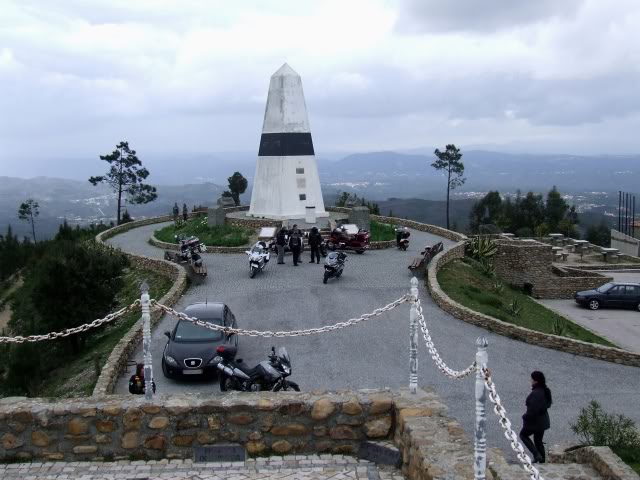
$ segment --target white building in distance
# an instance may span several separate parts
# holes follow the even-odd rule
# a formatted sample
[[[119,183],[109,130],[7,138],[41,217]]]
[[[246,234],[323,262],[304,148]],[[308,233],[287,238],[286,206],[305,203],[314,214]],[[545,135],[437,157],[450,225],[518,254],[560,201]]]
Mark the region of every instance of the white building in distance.
[[[308,207],[315,207],[315,216],[322,217],[329,216],[325,210],[302,85],[301,78],[286,62],[280,69],[271,76],[267,101],[249,212],[248,216],[278,219],[304,218]]]

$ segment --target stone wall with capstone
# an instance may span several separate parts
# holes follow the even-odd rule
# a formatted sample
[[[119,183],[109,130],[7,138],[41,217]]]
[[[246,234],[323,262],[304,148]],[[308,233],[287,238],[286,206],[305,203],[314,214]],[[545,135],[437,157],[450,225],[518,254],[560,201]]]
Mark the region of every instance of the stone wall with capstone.
[[[319,391],[308,393],[285,392],[231,393],[213,398],[209,395],[158,396],[151,401],[135,396],[116,396],[65,400],[11,398],[0,401],[0,461],[97,461],[126,459],[193,458],[195,447],[232,443],[242,445],[250,456],[323,453],[357,455],[365,441],[392,441],[401,454],[403,472],[411,480],[425,480],[455,473],[457,478],[473,478],[473,449],[460,424],[448,415],[447,409],[433,392],[420,390],[414,395],[405,390],[360,390],[335,393]]]

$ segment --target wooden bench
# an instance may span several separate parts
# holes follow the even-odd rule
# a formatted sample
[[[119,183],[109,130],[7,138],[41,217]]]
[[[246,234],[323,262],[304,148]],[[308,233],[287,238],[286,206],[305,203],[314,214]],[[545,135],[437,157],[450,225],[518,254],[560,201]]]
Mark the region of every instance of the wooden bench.
[[[424,265],[429,263],[432,258],[443,250],[443,245],[441,241],[432,246],[426,246],[419,256],[413,259],[411,263],[408,268],[412,271],[422,268]]]

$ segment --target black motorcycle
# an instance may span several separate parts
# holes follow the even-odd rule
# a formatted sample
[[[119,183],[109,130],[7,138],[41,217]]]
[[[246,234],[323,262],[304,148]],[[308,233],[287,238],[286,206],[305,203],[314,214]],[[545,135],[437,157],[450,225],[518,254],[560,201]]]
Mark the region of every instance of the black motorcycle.
[[[245,365],[241,359],[236,359],[237,348],[233,346],[221,345],[217,349],[218,356],[214,358],[220,371],[220,391],[234,390],[239,391],[272,391],[289,390],[300,391],[299,386],[294,382],[285,379],[291,375],[291,365],[290,358],[285,348],[281,347],[276,355],[274,346],[268,361],[264,361],[252,368]]]
[[[347,255],[343,252],[332,252],[325,258],[323,283],[326,284],[329,278],[333,277],[338,278],[342,275],[345,263],[347,260]]]

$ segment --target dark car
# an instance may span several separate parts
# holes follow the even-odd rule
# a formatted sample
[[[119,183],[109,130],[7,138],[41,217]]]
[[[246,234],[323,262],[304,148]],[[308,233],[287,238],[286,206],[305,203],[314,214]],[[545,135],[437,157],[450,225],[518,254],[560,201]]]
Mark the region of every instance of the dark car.
[[[220,345],[232,345],[237,347],[238,341],[238,335],[226,335],[220,331],[213,330],[197,325],[187,320],[179,320],[172,332],[164,332],[168,339],[162,358],[162,368],[164,375],[168,378],[181,378],[206,375],[215,376],[218,372],[216,364],[213,360],[216,355],[216,348]],[[209,323],[237,328],[236,318],[226,304],[209,302],[190,305],[183,311],[187,315]]]
[[[633,308],[640,311],[640,284],[636,283],[623,283],[614,282],[607,283],[594,290],[580,291],[575,294],[575,301],[579,304],[587,307],[592,310],[596,310],[602,307]]]

